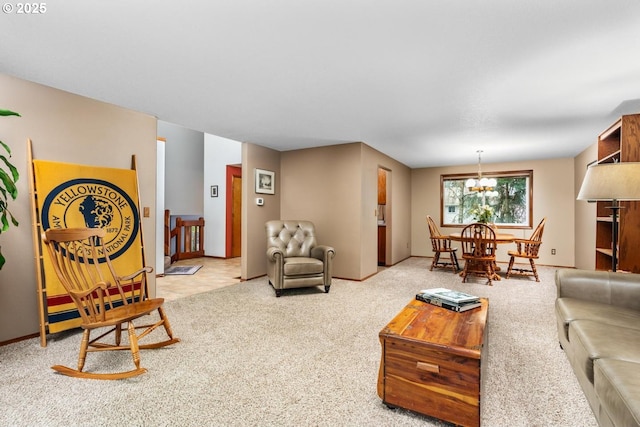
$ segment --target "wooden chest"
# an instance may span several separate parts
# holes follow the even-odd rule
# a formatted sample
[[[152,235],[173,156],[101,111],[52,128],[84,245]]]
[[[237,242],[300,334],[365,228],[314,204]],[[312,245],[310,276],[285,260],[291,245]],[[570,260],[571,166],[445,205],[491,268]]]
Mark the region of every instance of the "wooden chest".
[[[463,426],[480,426],[483,368],[486,364],[487,342],[487,328],[488,300],[482,298],[482,306],[462,313],[452,311],[416,300],[409,303],[379,334],[382,350],[378,382],[378,394],[387,406],[403,408]]]

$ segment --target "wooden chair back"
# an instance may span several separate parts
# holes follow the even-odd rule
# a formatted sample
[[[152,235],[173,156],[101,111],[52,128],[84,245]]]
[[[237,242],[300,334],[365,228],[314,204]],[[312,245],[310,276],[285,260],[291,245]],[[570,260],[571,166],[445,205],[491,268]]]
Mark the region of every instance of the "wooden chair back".
[[[522,253],[525,253],[533,257],[538,257],[538,253],[542,242],[542,238],[546,221],[546,217],[541,220],[541,221],[536,228],[530,237],[528,242],[524,242],[523,247],[517,249],[520,251],[522,248]]]
[[[433,252],[440,252],[447,251],[451,249],[451,240],[447,237],[442,235],[433,218],[429,215],[427,215],[427,221],[430,234],[430,239],[432,244],[432,248]]]
[[[482,223],[474,223],[465,227],[462,231],[461,238],[463,257],[468,258],[486,259],[491,258],[495,259],[496,243],[496,237],[495,232],[492,227]]]
[[[59,280],[76,305],[84,324],[93,324],[105,321],[107,311],[121,305],[126,305],[136,301],[141,301],[145,299],[146,275],[143,275],[141,286],[126,285],[120,282],[124,279],[116,274],[105,246],[106,231],[101,228],[69,228],[67,229],[50,229],[43,233],[43,241],[47,249],[54,269]]]

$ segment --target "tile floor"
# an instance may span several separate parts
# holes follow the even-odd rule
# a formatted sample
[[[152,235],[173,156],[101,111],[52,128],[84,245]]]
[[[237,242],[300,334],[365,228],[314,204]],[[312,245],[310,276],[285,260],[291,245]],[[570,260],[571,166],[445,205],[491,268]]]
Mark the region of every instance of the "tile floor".
[[[227,259],[205,257],[178,261],[171,265],[182,265],[186,266],[199,265],[203,266],[194,275],[167,275],[156,278],[156,296],[164,298],[167,301],[239,283],[241,274],[240,267],[240,257]]]

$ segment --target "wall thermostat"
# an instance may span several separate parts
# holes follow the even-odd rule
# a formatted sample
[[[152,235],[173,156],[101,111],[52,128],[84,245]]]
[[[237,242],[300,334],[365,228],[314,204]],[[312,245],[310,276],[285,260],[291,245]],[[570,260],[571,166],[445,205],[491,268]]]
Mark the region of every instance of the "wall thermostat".
[[[262,198],[256,198],[256,205],[259,206],[263,206],[264,204],[264,199]]]

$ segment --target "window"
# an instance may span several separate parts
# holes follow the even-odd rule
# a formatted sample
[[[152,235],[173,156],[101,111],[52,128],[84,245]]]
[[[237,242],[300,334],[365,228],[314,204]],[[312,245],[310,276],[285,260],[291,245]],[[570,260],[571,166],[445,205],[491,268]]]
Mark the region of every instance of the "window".
[[[471,223],[477,220],[474,210],[483,205],[489,205],[493,211],[493,222],[502,228],[532,228],[532,185],[533,171],[514,171],[485,173],[482,177],[495,178],[497,183],[493,191],[479,192],[469,191],[464,184],[468,178],[476,178],[478,174],[467,174],[441,175],[441,210],[442,226],[460,226]]]

